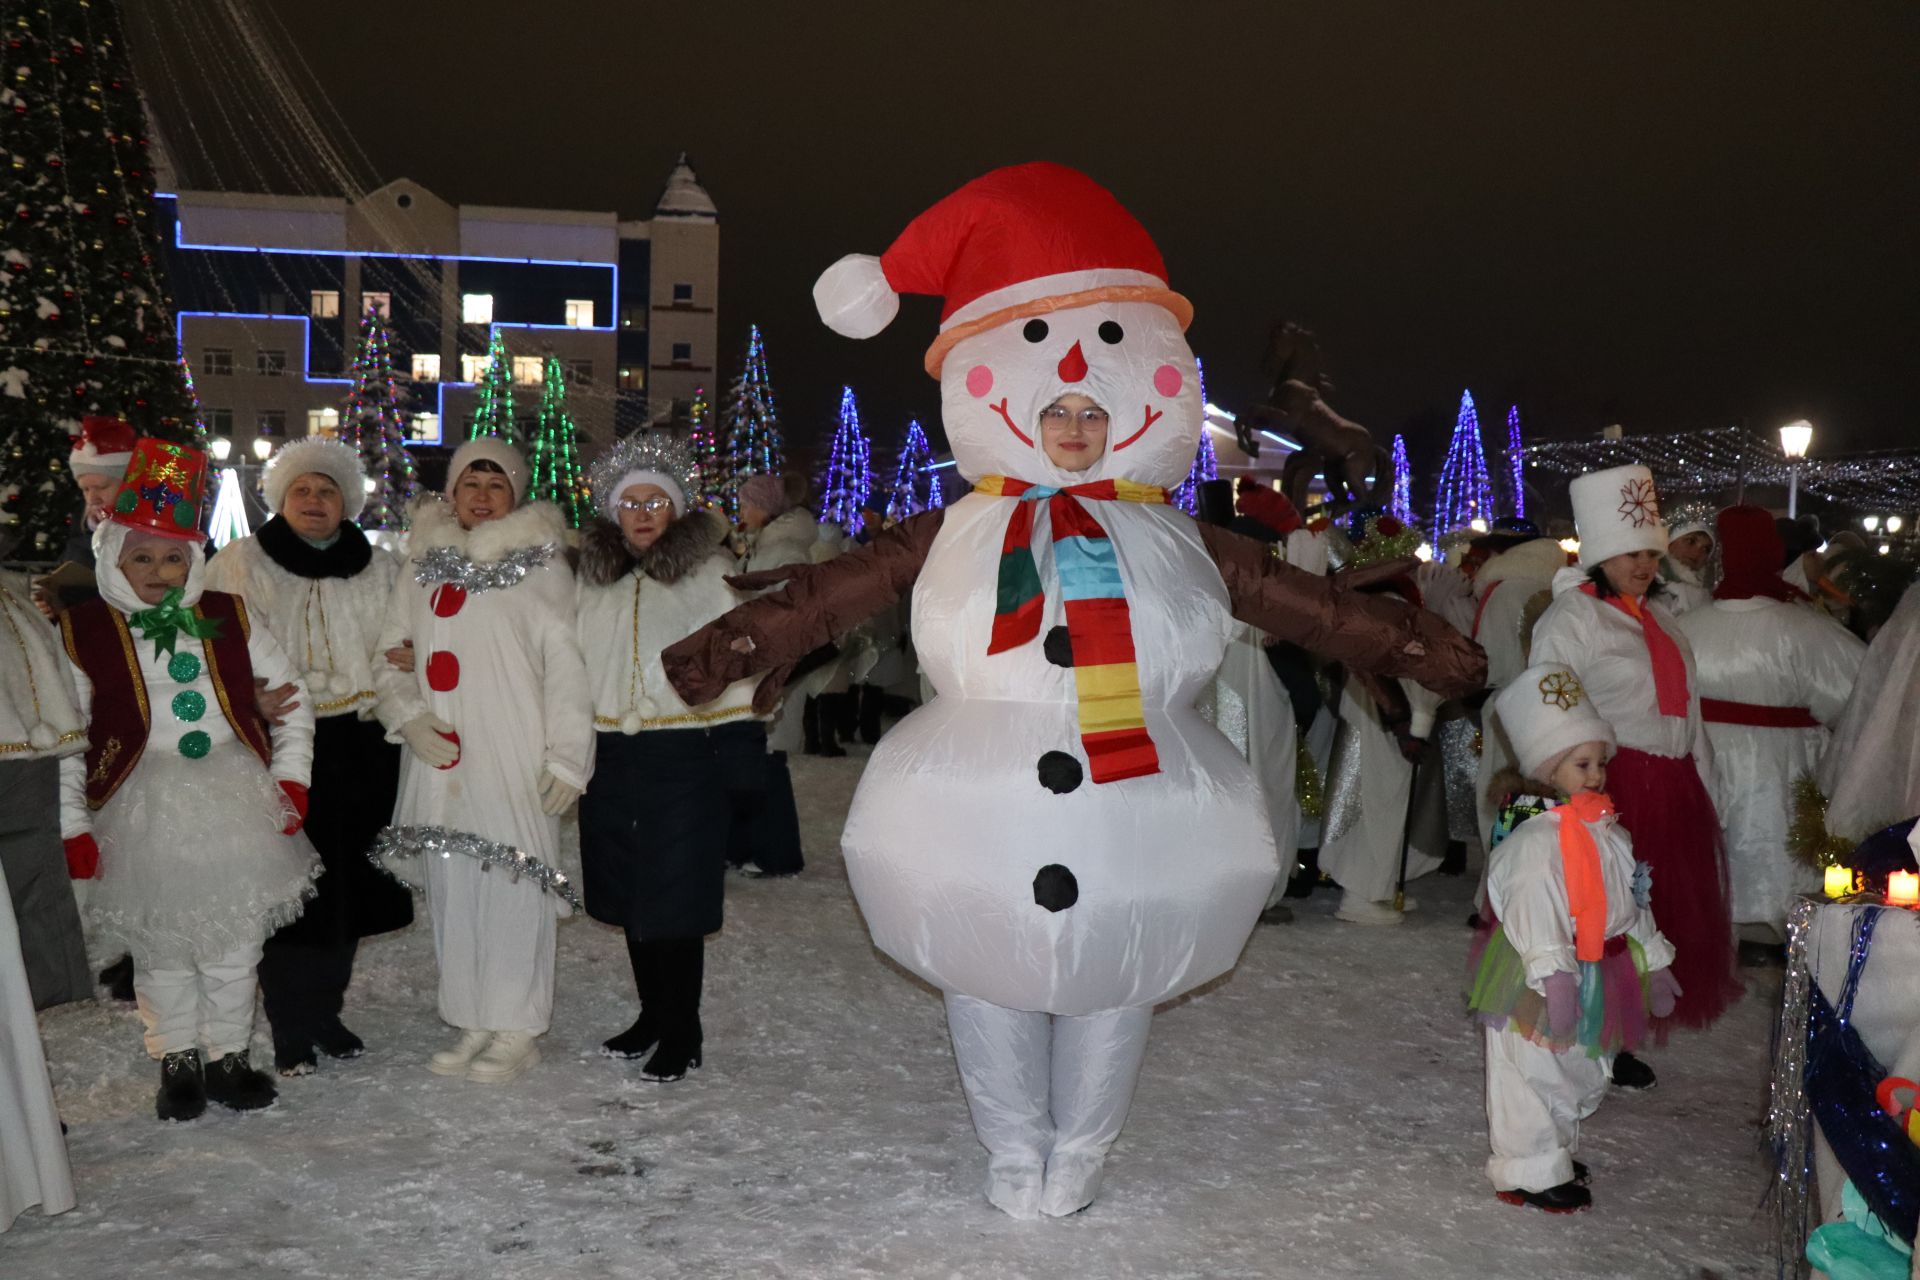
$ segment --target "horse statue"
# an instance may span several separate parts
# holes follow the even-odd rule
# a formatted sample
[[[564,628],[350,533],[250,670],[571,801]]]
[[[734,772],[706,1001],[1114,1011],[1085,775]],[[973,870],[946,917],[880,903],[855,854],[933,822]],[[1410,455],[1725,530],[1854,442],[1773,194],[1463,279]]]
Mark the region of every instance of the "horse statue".
[[[1390,453],[1375,442],[1366,428],[1337,414],[1322,396],[1334,388],[1314,334],[1302,327],[1287,321],[1271,330],[1266,365],[1275,378],[1266,403],[1250,406],[1237,419],[1236,432],[1242,451],[1257,457],[1259,429],[1285,433],[1302,446],[1282,465],[1282,490],[1298,509],[1305,511],[1311,482],[1316,475],[1324,477],[1327,493],[1324,514],[1335,518],[1359,507],[1388,507],[1393,483]]]

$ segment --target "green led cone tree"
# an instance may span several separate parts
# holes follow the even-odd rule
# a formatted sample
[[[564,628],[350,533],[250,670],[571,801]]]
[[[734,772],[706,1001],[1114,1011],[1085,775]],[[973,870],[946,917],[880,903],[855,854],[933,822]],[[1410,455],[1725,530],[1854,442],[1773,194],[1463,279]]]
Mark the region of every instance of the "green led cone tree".
[[[530,498],[551,502],[558,506],[572,528],[579,529],[593,513],[577,451],[577,428],[566,406],[567,395],[562,366],[557,358],[548,354],[544,367],[541,405],[530,457],[532,472]]]
[[[56,553],[80,501],[64,463],[83,414],[124,417],[142,434],[183,441],[197,438],[196,412],[179,354],[155,218],[154,179],[148,166],[146,122],[129,63],[116,0],[40,0],[5,10],[19,18],[6,26],[0,55],[0,203],[5,229],[0,235],[0,519],[19,524],[18,556],[35,559]]]
[[[406,445],[405,392],[394,371],[389,321],[371,306],[361,321],[357,352],[350,374],[354,384],[341,421],[341,439],[357,449],[365,471],[374,484],[358,522],[363,529],[406,529],[408,508],[420,492],[418,473]]]
[[[489,344],[489,358],[476,389],[477,405],[467,438],[471,440],[486,436],[498,437],[511,446],[519,447],[512,388],[512,366],[498,328],[492,331]]]

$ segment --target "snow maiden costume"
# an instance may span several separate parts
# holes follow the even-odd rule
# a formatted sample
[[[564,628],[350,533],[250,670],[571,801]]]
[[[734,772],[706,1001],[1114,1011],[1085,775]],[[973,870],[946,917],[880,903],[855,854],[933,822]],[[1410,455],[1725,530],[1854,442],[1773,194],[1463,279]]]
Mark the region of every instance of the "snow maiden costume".
[[[298,915],[321,867],[301,828],[306,810],[314,721],[302,679],[268,629],[254,623],[240,598],[203,589],[205,570],[198,522],[206,460],[198,450],[146,438],[139,442],[111,515],[95,532],[96,573],[101,595],[62,614],[61,632],[89,736],[86,754],[61,760],[62,832],[75,878],[97,877],[86,910],[101,934],[130,949],[148,1053],[163,1062],[158,1111],[162,1119],[192,1119],[210,1099],[240,1109],[269,1105],[273,1084],[248,1063],[258,965],[266,936]],[[119,564],[132,541],[162,536],[186,551],[188,576],[157,605],[143,602]],[[299,704],[271,734],[254,707],[254,677],[295,685]],[[209,1051],[203,1085],[199,1046]]]
[[[1656,1038],[1663,1039],[1669,1023],[1698,1028],[1712,1024],[1740,993],[1720,824],[1708,787],[1714,761],[1701,716],[1698,681],[1690,644],[1656,594],[1634,598],[1606,592],[1592,575],[1612,556],[1645,550],[1664,551],[1667,539],[1651,474],[1644,466],[1626,466],[1584,474],[1569,484],[1580,541],[1578,569],[1565,569],[1554,579],[1554,601],[1534,628],[1533,662],[1562,664],[1574,670],[1598,714],[1612,725],[1619,747],[1609,771],[1609,791],[1640,858],[1649,864],[1660,890],[1654,918],[1679,951],[1675,976],[1684,992],[1671,1019],[1656,1022]]]
[[[1072,1214],[1095,1199],[1105,1155],[1125,1122],[1154,1006],[1232,968],[1279,870],[1265,801],[1243,758],[1194,709],[1240,620],[1379,672],[1416,675],[1464,692],[1484,679],[1481,653],[1462,637],[1401,604],[1359,598],[1281,563],[1259,542],[1198,524],[1165,501],[1194,458],[1202,417],[1194,360],[1182,334],[1191,305],[1168,289],[1158,249],[1112,195],[1076,171],[1040,162],[996,171],[968,184],[916,219],[882,258],[843,258],[814,287],[828,325],[855,337],[876,334],[898,309],[897,291],[945,295],[945,321],[925,365],[941,381],[946,431],[971,494],[879,533],[868,546],[811,569],[778,571],[791,582],[666,650],[666,674],[690,706],[715,698],[740,676],[771,668],[755,699],[770,703],[794,661],[911,590],[916,649],[937,696],[894,727],[878,744],[860,780],[842,839],[851,886],[880,949],[945,993],[957,1062],[988,1165],[987,1198],[1014,1217]],[[1072,392],[1111,411],[1109,445],[1084,471],[1062,470],[1035,443],[1042,410]]]
[[[1539,812],[1519,824],[1490,854],[1487,893],[1493,927],[1478,957],[1468,1003],[1484,1030],[1486,1103],[1491,1151],[1486,1170],[1502,1200],[1562,1212],[1588,1207],[1584,1170],[1575,1164],[1580,1122],[1596,1110],[1610,1082],[1605,1056],[1635,1047],[1646,1032],[1650,989],[1669,1007],[1671,946],[1654,926],[1630,841],[1605,794],[1589,791],[1566,797],[1540,782]],[[1494,700],[1522,770],[1535,779],[1546,778],[1573,749],[1588,743],[1614,744],[1613,729],[1597,714],[1572,670],[1562,665],[1544,663],[1521,672]]]
[[[464,1032],[458,1044],[429,1063],[434,1071],[497,1084],[514,1078],[539,1061],[533,1038],[547,1031],[552,1009],[556,916],[569,914],[575,891],[556,867],[560,814],[592,776],[593,726],[587,679],[574,632],[574,583],[563,554],[564,520],[552,503],[525,503],[528,470],[517,450],[487,436],[461,445],[448,466],[448,496],[475,465],[506,474],[515,501],[508,513],[463,529],[451,503],[428,496],[413,510],[408,563],[393,589],[376,653],[411,641],[416,655],[415,672],[377,667],[378,714],[394,740],[408,743],[394,823],[376,842],[376,854],[425,891],[440,972],[438,1007],[443,1020]]]
[[[264,1008],[273,1030],[276,1065],[283,1075],[312,1071],[317,1046],[333,1057],[356,1057],[364,1046],[339,1020],[359,938],[405,927],[413,918],[409,894],[375,867],[366,855],[376,834],[392,819],[401,756],[375,718],[374,668],[385,663],[374,648],[398,566],[392,555],[371,545],[356,523],[366,498],[358,452],[349,446],[315,436],[290,442],[276,453],[267,470],[264,491],[275,516],[253,536],[231,542],[208,562],[207,585],[244,598],[255,625],[267,628],[302,670],[316,720],[312,790],[306,831],[327,869],[303,915],[268,939],[259,972]],[[332,541],[323,547],[300,536],[280,513],[293,480],[308,473],[326,475],[341,491],[344,517]]]
[[[597,743],[594,777],[579,806],[585,905],[594,919],[623,928],[642,1012],[633,1027],[605,1042],[609,1055],[634,1059],[659,1046],[641,1074],[654,1081],[677,1080],[702,1061],[700,1012],[705,936],[720,930],[726,861],[736,824],[745,824],[768,799],[767,731],[752,709],[752,682],[739,681],[719,698],[696,709],[682,703],[664,677],[660,651],[733,608],[744,598],[726,583],[734,561],[721,547],[721,526],[700,511],[689,513],[693,460],[688,446],[663,432],[643,431],[627,437],[594,462],[590,482],[602,515],[583,534],[577,626],[591,687]],[[635,551],[616,520],[620,497],[635,485],[657,486],[672,502],[673,518],[645,550]]]

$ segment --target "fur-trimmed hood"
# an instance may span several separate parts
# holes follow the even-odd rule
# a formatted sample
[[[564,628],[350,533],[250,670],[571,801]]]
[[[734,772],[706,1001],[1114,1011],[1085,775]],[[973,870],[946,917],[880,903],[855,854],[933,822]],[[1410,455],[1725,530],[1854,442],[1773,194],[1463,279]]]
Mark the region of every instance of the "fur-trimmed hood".
[[[436,547],[450,547],[460,550],[474,563],[491,563],[518,549],[552,543],[559,550],[565,547],[566,523],[557,505],[541,501],[527,502],[501,518],[485,522],[471,532],[460,527],[451,502],[431,493],[417,500],[410,512],[409,556],[417,556]]]
[[[1497,583],[1515,578],[1531,578],[1544,584],[1550,582],[1556,573],[1567,566],[1567,553],[1554,539],[1540,538],[1521,543],[1489,559],[1480,569],[1475,578],[1475,588],[1482,597]]]
[[[1489,784],[1487,795],[1494,805],[1499,806],[1512,796],[1529,795],[1558,801],[1560,797],[1556,788],[1550,783],[1529,777],[1516,768],[1502,768],[1496,772]]]
[[[674,520],[645,552],[634,554],[617,524],[603,518],[595,518],[582,532],[579,569],[582,580],[592,586],[611,586],[637,567],[645,576],[668,586],[680,580],[717,552],[723,535],[717,522],[696,511]]]

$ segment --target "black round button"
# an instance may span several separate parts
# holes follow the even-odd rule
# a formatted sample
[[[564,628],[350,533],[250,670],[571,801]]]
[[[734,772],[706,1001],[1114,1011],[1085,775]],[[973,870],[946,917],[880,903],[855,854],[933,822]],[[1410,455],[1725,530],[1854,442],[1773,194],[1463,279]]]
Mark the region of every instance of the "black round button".
[[[1032,884],[1036,904],[1051,912],[1057,912],[1072,907],[1077,902],[1078,892],[1077,880],[1071,871],[1063,865],[1049,864],[1039,870]]]
[[[1057,794],[1066,794],[1076,789],[1083,780],[1082,765],[1072,756],[1062,751],[1049,751],[1042,755],[1037,764],[1038,777],[1042,786]]]
[[[1043,653],[1047,660],[1058,667],[1073,668],[1074,660],[1070,636],[1066,625],[1056,625],[1048,631],[1043,640]]]

